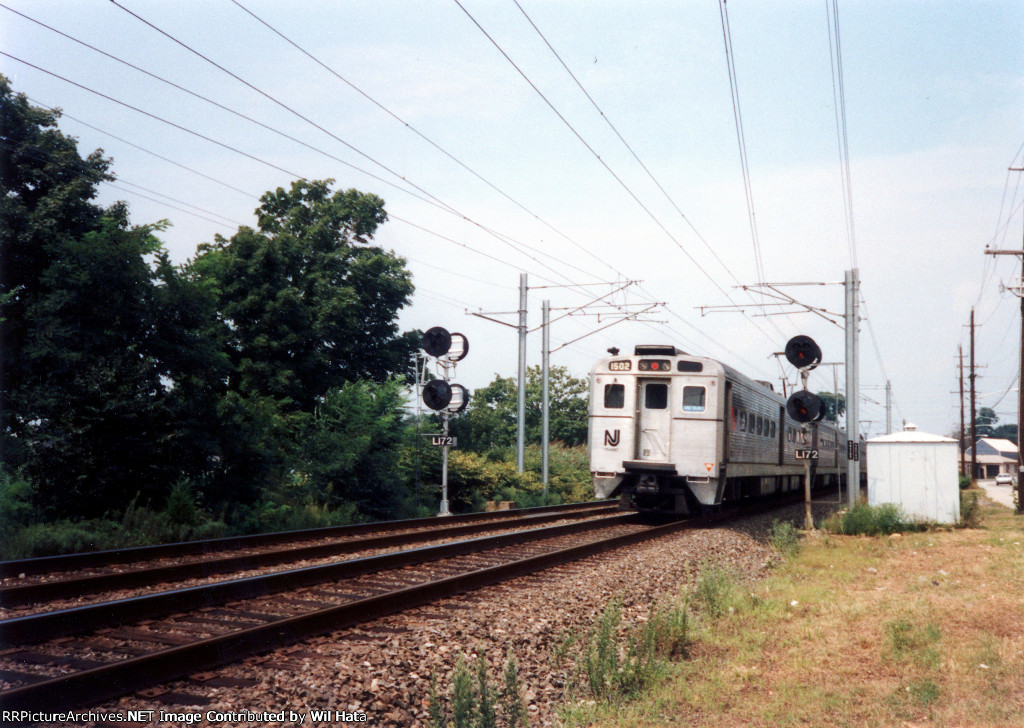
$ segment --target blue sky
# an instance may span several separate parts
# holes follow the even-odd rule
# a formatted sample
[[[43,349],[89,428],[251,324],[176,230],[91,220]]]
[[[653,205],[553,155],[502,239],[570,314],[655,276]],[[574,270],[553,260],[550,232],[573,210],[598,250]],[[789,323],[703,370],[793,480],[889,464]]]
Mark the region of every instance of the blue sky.
[[[557,351],[552,359],[581,377],[607,347],[667,341],[776,383],[781,370],[772,356],[796,332],[816,337],[830,362],[842,358],[842,331],[811,314],[764,319],[750,297],[732,287],[757,281],[729,88],[719,8],[717,2],[519,2],[693,225],[695,232],[638,166],[510,0],[466,1],[463,5],[644,205],[650,216],[593,156],[454,2],[241,2],[526,208],[525,212],[225,0],[191,2],[122,1],[124,5],[459,211],[457,216],[417,199],[406,183],[196,57],[107,1],[4,0],[4,4],[391,181],[387,184],[175,91],[0,8],[0,45],[4,51],[296,173],[380,194],[392,215],[377,241],[409,259],[418,294],[402,320],[406,328],[442,325],[468,334],[472,348],[456,379],[472,388],[514,373],[516,344],[512,330],[465,314],[515,310],[519,270],[529,271],[531,286],[642,278],[617,302],[665,301],[668,307],[644,323],[621,323]],[[1016,259],[984,256],[984,247],[1021,247],[1023,184],[1007,167],[1024,165],[1024,4],[1005,2],[839,2],[856,250],[871,327],[863,327],[862,384],[876,388],[892,380],[899,418],[947,434],[958,421],[955,358],[972,304],[978,308],[979,403],[996,407],[1003,421],[1015,421],[1018,300],[998,288],[1020,274]],[[844,221],[825,2],[733,2],[728,11],[765,280],[838,282],[852,265]],[[30,97],[238,189],[207,180],[66,118],[61,125],[87,151],[103,147],[123,188],[104,188],[101,201],[128,200],[135,222],[171,219],[165,241],[175,260],[185,261],[201,243],[250,223],[258,194],[293,181],[286,173],[191,136],[1,56],[0,71]],[[529,307],[531,328],[539,323],[541,299],[570,308],[610,288],[532,288]],[[610,323],[593,316],[556,322],[551,338],[555,347]],[[815,306],[842,311],[840,286],[788,290]],[[186,214],[136,184],[229,219],[216,223]],[[731,297],[745,312],[702,315],[696,307],[729,303]],[[885,412],[868,401],[861,412],[878,435]],[[520,254],[484,227],[536,250]],[[529,341],[530,364],[540,363],[538,332]],[[813,387],[831,388],[831,374],[819,373]],[[864,394],[881,403],[882,390],[868,388]]]

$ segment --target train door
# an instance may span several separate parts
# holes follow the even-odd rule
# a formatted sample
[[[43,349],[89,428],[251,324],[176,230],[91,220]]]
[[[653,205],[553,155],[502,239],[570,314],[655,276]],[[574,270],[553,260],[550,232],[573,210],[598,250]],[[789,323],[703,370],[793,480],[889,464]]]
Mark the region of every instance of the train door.
[[[637,406],[637,445],[636,460],[668,463],[671,441],[672,411],[670,404],[670,380],[660,379],[639,379],[639,394]]]

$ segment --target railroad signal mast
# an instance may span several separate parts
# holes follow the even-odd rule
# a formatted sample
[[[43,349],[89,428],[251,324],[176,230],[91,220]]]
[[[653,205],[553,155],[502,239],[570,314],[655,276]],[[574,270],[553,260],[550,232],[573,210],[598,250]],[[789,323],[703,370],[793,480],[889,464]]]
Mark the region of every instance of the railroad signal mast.
[[[788,361],[798,369],[801,379],[802,389],[790,395],[785,406],[789,416],[802,424],[804,445],[811,447],[798,448],[795,454],[797,459],[805,460],[805,528],[813,531],[813,519],[811,505],[811,485],[818,457],[817,442],[817,428],[811,429],[809,423],[821,421],[825,414],[824,404],[819,396],[807,390],[808,374],[822,361],[822,351],[813,339],[804,335],[798,335],[788,341],[785,348],[785,355]]]
[[[439,515],[444,516],[450,515],[447,486],[448,456],[449,448],[456,445],[455,439],[449,435],[449,417],[464,410],[468,403],[468,392],[462,385],[450,383],[450,375],[454,374],[456,364],[467,356],[469,348],[468,340],[462,333],[450,333],[442,327],[434,327],[425,332],[421,340],[421,347],[427,355],[436,359],[441,377],[427,382],[418,381],[417,385],[425,405],[429,408],[440,413],[442,420],[442,433],[431,435],[432,444],[442,448],[442,492]]]

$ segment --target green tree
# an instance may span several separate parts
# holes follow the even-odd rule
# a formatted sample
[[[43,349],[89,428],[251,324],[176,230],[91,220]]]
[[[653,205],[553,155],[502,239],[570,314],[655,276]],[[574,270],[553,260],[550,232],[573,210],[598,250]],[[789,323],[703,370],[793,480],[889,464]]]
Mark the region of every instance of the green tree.
[[[836,422],[839,416],[845,413],[846,405],[845,395],[841,394],[837,394],[830,392],[818,392],[817,394],[821,399],[825,408],[825,414],[824,419],[832,422]]]
[[[401,511],[407,493],[400,463],[404,443],[402,421],[407,389],[399,379],[378,384],[367,380],[357,382],[347,382],[329,391],[319,399],[313,415],[304,422],[301,439],[302,455],[301,487],[308,502],[335,508],[352,503],[363,516],[376,520],[392,517]]]
[[[998,421],[998,416],[993,409],[986,407],[981,407],[978,411],[975,421],[976,437],[992,437],[995,429],[995,425]]]
[[[220,310],[230,329],[227,345],[233,363],[228,388],[244,397],[265,396],[273,398],[286,410],[312,411],[319,396],[349,380],[366,379],[381,382],[410,370],[409,358],[419,343],[415,332],[398,335],[397,312],[409,302],[414,288],[404,260],[368,243],[379,225],[386,220],[383,199],[353,190],[331,193],[329,181],[295,181],[288,191],[280,188],[263,196],[258,210],[259,230],[243,227],[228,241],[219,235],[212,245],[203,245],[190,270],[201,278],[212,282],[218,291]]]
[[[513,447],[516,441],[517,419],[517,384],[514,378],[496,377],[490,384],[474,391],[467,412],[455,420],[454,431],[459,438],[460,445],[480,452]],[[551,367],[549,381],[550,411],[550,436],[552,441],[559,441],[570,446],[586,443],[588,406],[587,399],[588,386],[586,380],[572,377],[566,367]],[[526,396],[526,426],[525,435],[527,442],[539,442],[542,432],[542,374],[540,366],[527,369]]]
[[[179,341],[196,341],[194,314],[212,321],[213,310],[185,312],[186,301],[202,309],[202,295],[169,264],[156,235],[167,223],[131,226],[123,202],[104,209],[92,203],[99,183],[111,178],[101,151],[80,158],[75,141],[57,130],[58,113],[31,107],[23,95],[13,93],[6,78],[0,77],[0,347],[3,353],[0,377],[0,434],[5,466],[19,468],[34,482],[37,504],[50,516],[91,516],[123,507],[139,492],[145,501],[160,502],[180,473],[179,463],[188,462],[200,471],[207,464],[206,454],[178,431],[180,423],[165,409],[192,366],[215,368],[219,357],[213,349],[198,357]]]
[[[1008,440],[1016,444],[1018,440],[1017,429],[1017,425],[1015,424],[1005,424],[994,428],[992,435],[994,437]]]

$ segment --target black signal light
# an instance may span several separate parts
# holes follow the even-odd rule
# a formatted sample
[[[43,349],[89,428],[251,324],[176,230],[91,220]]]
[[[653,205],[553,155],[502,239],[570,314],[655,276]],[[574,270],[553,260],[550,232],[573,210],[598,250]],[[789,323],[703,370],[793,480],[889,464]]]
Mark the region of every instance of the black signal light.
[[[791,395],[787,401],[786,406],[787,413],[795,420],[801,423],[805,423],[820,420],[824,413],[823,402],[819,396],[807,390],[801,390]]]
[[[803,335],[796,335],[788,341],[785,348],[785,356],[790,363],[800,369],[812,369],[818,365],[822,358],[822,350],[811,337]]]

